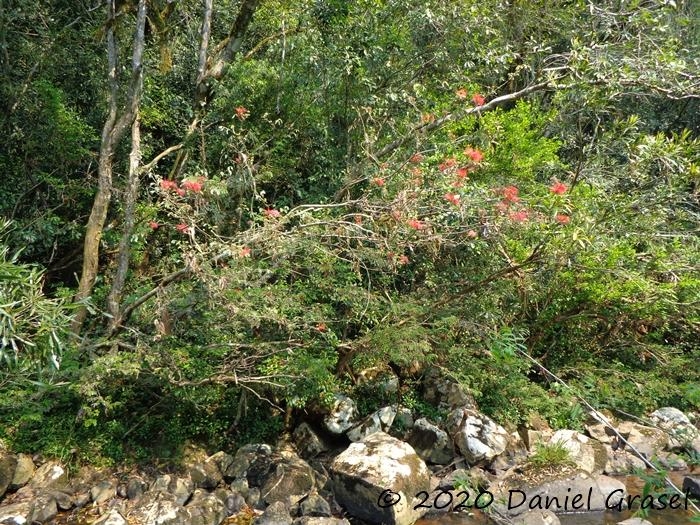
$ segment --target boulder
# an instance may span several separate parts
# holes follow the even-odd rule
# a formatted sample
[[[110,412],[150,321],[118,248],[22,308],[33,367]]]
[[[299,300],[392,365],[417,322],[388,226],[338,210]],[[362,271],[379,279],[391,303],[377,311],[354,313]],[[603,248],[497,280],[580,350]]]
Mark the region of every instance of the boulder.
[[[0,524],[7,525],[26,525],[34,507],[34,503],[30,501],[23,501],[18,503],[7,505],[0,505]]]
[[[399,391],[399,379],[391,368],[387,366],[378,366],[365,369],[357,373],[357,385],[370,385],[376,390],[387,396],[394,395]]]
[[[238,449],[231,464],[224,474],[228,478],[232,478],[235,480],[246,478],[251,464],[272,455],[272,446],[265,444],[248,444]]]
[[[40,466],[36,471],[29,484],[30,488],[46,490],[53,489],[59,490],[66,489],[69,487],[65,470],[58,462],[50,461]]]
[[[302,422],[293,432],[293,436],[295,444],[300,453],[301,457],[307,460],[316,456],[321,453],[328,451],[330,448],[314,430],[306,422]]]
[[[559,442],[569,451],[571,458],[579,469],[594,474],[599,474],[603,473],[607,462],[608,456],[604,445],[578,432],[571,430],[557,430],[550,439],[549,443],[552,444]]]
[[[239,493],[224,489],[218,489],[214,494],[223,502],[225,511],[227,517],[234,515],[241,511],[246,505],[244,497]]]
[[[224,503],[219,498],[212,494],[204,493],[199,493],[185,508],[185,512],[187,516],[187,525],[219,525],[226,517],[226,511]]]
[[[665,431],[669,433],[670,437],[668,445],[670,449],[677,449],[688,448],[694,441],[700,437],[700,431],[691,422],[687,415],[675,408],[671,407],[663,407],[653,412],[650,416],[651,421]]]
[[[177,503],[174,495],[164,491],[159,490],[157,491],[147,492],[137,503],[132,511],[131,516],[136,523],[142,523],[150,525],[189,525],[189,513],[182,506]]]
[[[4,495],[13,480],[17,463],[17,457],[9,453],[0,450],[0,499]]]
[[[290,504],[296,503],[311,491],[315,485],[315,478],[313,470],[307,462],[292,453],[273,454],[268,471],[259,478],[260,491],[262,500],[269,504],[280,501]]]
[[[421,458],[427,462],[441,465],[445,465],[451,462],[455,455],[454,445],[447,433],[424,418],[419,418],[415,423],[407,439],[407,441]]]
[[[459,408],[454,410],[448,415],[447,428],[460,452],[471,465],[483,462],[488,462],[504,452],[509,440],[509,434],[504,428],[497,424],[487,416],[469,408]]]
[[[224,477],[219,465],[226,465],[227,470],[233,460],[229,455],[230,461],[223,461],[219,458],[213,456],[202,462],[193,464],[189,466],[189,475],[195,488],[203,488],[208,490],[212,490],[218,486],[222,482]]]
[[[430,490],[430,474],[424,462],[409,445],[383,432],[378,432],[367,437],[364,441],[351,444],[347,449],[335,458],[331,465],[331,486],[336,499],[346,510],[350,514],[366,522],[390,525],[410,525],[425,513],[425,509],[413,509],[420,501],[416,496],[419,492]],[[397,503],[390,505],[392,497],[398,499]]]
[[[682,490],[687,493],[696,498],[700,498],[700,476],[689,475],[684,477],[683,481]]]
[[[332,513],[328,502],[324,498],[317,494],[313,494],[300,503],[300,512],[302,516],[315,517],[331,517]]]
[[[345,519],[329,517],[314,517],[304,516],[294,521],[294,525],[350,525],[349,521]]]
[[[629,474],[639,469],[645,470],[647,467],[644,461],[632,453],[624,450],[622,452],[618,451],[613,453],[612,451],[608,452],[608,458],[603,472],[608,475],[618,475]]]
[[[412,411],[405,407],[400,407],[394,419],[394,427],[398,427],[398,430],[404,431],[405,430],[410,430],[414,426],[415,422]]]
[[[423,380],[423,399],[442,410],[448,411],[458,408],[466,408],[477,410],[477,405],[472,395],[468,393],[467,389],[461,385],[446,372],[438,368],[431,368],[426,373]]]
[[[64,492],[55,490],[48,492],[55,500],[59,509],[62,510],[70,510],[74,505],[74,500],[72,496]]]
[[[596,423],[586,426],[586,430],[591,437],[607,446],[606,449],[610,460],[615,455],[623,451],[633,452],[637,450],[646,460],[656,456],[667,447],[669,440],[667,433],[657,428],[642,425],[632,422],[624,421],[613,425],[618,433],[623,437],[623,441],[608,427],[602,423]],[[613,443],[620,441],[616,446],[618,450],[612,450]]]
[[[133,477],[128,480],[126,488],[126,497],[131,500],[139,499],[143,494],[148,485],[139,477]]]
[[[269,506],[261,516],[257,517],[254,521],[254,525],[291,525],[292,521],[287,507],[283,502],[279,501]]]
[[[623,521],[618,522],[618,525],[653,525],[652,523],[644,519],[637,517],[633,517],[627,519]]]
[[[191,479],[178,477],[167,474],[158,477],[151,485],[150,490],[154,492],[160,492],[170,494],[174,496],[174,500],[177,505],[183,505],[189,500],[194,489],[194,485]]]
[[[324,418],[324,424],[327,430],[334,434],[338,435],[342,434],[357,424],[358,414],[354,402],[348,397],[341,394],[336,394],[333,403],[329,412]]]
[[[24,454],[19,454],[17,457],[17,462],[13,478],[8,489],[12,490],[16,490],[27,484],[32,478],[36,472],[36,468],[30,455]],[[0,489],[0,497],[2,492]]]
[[[116,496],[116,487],[111,481],[105,480],[99,483],[90,489],[90,493],[91,499],[95,504],[99,505],[106,502]]]
[[[55,499],[49,494],[41,494],[36,498],[31,512],[27,520],[30,523],[38,522],[39,523],[49,523],[58,513],[58,507]]]
[[[347,431],[346,434],[349,439],[354,442],[360,441],[372,434],[380,431],[387,432],[391,426],[396,415],[396,407],[383,407],[367,417],[358,424]]]

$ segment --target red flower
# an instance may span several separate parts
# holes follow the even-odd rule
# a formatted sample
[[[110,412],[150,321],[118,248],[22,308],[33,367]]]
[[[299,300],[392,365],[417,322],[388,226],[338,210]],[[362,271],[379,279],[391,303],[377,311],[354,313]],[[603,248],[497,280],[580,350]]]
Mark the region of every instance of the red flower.
[[[409,259],[406,255],[402,255],[398,257],[398,261],[397,261],[399,265],[405,265],[409,263]]]
[[[246,108],[242,106],[240,106],[235,108],[236,117],[237,117],[242,120],[244,120],[250,115],[250,111]]]
[[[325,323],[321,322],[316,325],[316,330],[320,332],[324,332],[327,331],[327,326]]]
[[[568,224],[571,220],[570,216],[566,215],[567,214],[557,213],[555,217],[556,221],[560,223],[561,224]]]
[[[448,193],[444,195],[444,199],[456,206],[459,206],[460,202],[460,195],[458,194]]]
[[[477,93],[472,96],[472,100],[476,106],[480,106],[484,105],[485,101],[485,97],[484,97],[480,94]]]
[[[422,169],[419,167],[413,167],[411,170],[411,174],[415,177],[419,177],[422,173]]]
[[[444,172],[445,171],[455,166],[456,164],[456,160],[453,156],[449,158],[445,159],[445,161],[438,166],[439,170]]]
[[[456,180],[451,183],[451,187],[455,188],[459,188],[463,187],[463,181],[459,179],[457,180]]]
[[[423,124],[431,123],[435,121],[435,116],[429,113],[425,113],[421,115],[421,120]]]
[[[175,228],[176,228],[177,231],[183,233],[187,233],[189,229],[189,226],[185,223],[179,223],[181,224],[177,224]]]
[[[478,235],[476,231],[472,229],[473,230],[469,230],[466,235],[470,239],[475,239]]]
[[[458,99],[463,100],[467,98],[468,94],[467,90],[463,88],[457,89],[455,93]]]
[[[504,187],[501,191],[504,197],[504,203],[515,203],[519,202],[520,198],[518,196],[519,191],[517,187],[511,185]]]
[[[525,210],[519,210],[521,211],[514,212],[510,214],[510,218],[515,222],[521,223],[527,221],[529,213]]]
[[[186,193],[185,189],[181,188],[177,188],[176,191],[179,196],[184,196]]]
[[[383,187],[385,184],[385,180],[386,179],[377,177],[377,178],[372,179],[372,183],[379,187]]]
[[[182,189],[196,193],[198,193],[202,191],[203,186],[201,182],[188,180],[189,181],[183,181],[181,185]]]
[[[461,167],[457,169],[456,174],[458,178],[463,179],[467,177],[469,173],[469,168],[467,167]]]
[[[169,190],[177,190],[177,183],[174,181],[164,179],[160,181],[160,185],[161,189],[168,191]]]
[[[568,189],[567,185],[561,182],[557,181],[550,187],[550,191],[555,194],[560,195],[564,194]]]
[[[159,228],[159,223],[155,221],[151,221],[148,223],[151,229],[155,230]]]
[[[416,230],[421,230],[425,228],[427,226],[422,221],[415,219],[411,219],[407,221],[408,226]]]
[[[410,157],[409,162],[410,162],[414,164],[418,164],[424,160],[424,156],[420,153],[415,153]]]
[[[354,220],[355,224],[360,225],[362,224],[363,220],[363,216],[358,214],[354,216]]]
[[[241,249],[240,253],[240,257],[250,257],[251,253],[251,249],[249,247],[245,247],[245,246]]]
[[[273,209],[268,208],[264,210],[264,214],[266,217],[273,218],[279,218],[281,215],[280,211]]]
[[[482,161],[484,156],[482,152],[477,148],[467,147],[463,153],[470,158],[472,162],[477,164]]]

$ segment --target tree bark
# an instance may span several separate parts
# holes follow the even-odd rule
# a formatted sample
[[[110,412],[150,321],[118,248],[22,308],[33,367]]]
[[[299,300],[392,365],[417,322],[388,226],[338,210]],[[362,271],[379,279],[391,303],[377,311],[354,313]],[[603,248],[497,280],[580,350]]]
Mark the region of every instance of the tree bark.
[[[120,115],[118,109],[119,84],[117,74],[118,51],[114,27],[116,11],[115,0],[105,0],[108,8],[107,35],[108,75],[110,86],[110,110],[103,129],[99,157],[97,190],[86,228],[83,252],[83,265],[78,290],[75,297],[76,302],[84,302],[90,297],[98,274],[99,266],[100,244],[113,190],[113,157],[115,149],[129,125],[134,121],[139,104],[143,77],[142,60],[145,38],[146,0],[139,0],[132,56],[132,73],[126,98],[126,104]],[[72,326],[73,333],[78,337],[87,315],[87,307],[83,304],[76,312]]]

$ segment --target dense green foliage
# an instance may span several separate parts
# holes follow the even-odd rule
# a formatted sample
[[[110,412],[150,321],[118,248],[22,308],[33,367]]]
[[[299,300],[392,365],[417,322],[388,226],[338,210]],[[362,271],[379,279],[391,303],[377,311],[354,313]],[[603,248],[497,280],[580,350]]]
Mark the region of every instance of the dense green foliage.
[[[243,37],[241,49],[219,78],[211,79],[204,99],[195,99],[198,51],[202,18],[200,2],[148,0],[143,94],[139,105],[141,172],[135,208],[127,206],[128,138],[115,150],[112,201],[101,242],[100,271],[89,302],[91,313],[78,338],[68,334],[84,233],[96,186],[101,131],[110,107],[104,36],[114,29],[121,57],[119,106],[124,105],[135,18],[134,2],[123,2],[114,21],[87,2],[7,0],[0,12],[0,133],[0,214],[14,223],[0,238],[0,416],[6,423],[0,435],[16,447],[81,460],[172,459],[187,440],[198,439],[214,447],[280,435],[285,413],[326,400],[337,390],[356,391],[365,413],[382,403],[397,402],[436,419],[445,415],[420,400],[416,376],[405,375],[395,397],[356,383],[359,372],[369,367],[443,366],[472,391],[481,409],[501,422],[519,426],[536,412],[557,428],[579,428],[585,412],[575,397],[524,356],[531,355],[595,405],[638,415],[663,405],[700,411],[700,185],[699,8],[696,2],[593,2],[381,0],[262,1]],[[215,1],[209,55],[212,62],[244,2]],[[123,232],[127,232],[129,269],[120,296],[120,326],[111,326],[106,301],[116,276]]]

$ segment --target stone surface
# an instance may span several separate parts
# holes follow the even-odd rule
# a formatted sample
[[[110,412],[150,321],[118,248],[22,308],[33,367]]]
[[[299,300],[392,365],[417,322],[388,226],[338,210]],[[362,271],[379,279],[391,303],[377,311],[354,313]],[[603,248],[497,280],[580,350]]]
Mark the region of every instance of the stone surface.
[[[449,376],[444,370],[437,368],[432,368],[427,371],[423,380],[423,399],[443,410],[449,411],[458,408],[467,408],[476,410],[477,406],[473,396],[467,392],[467,390],[454,379]]]
[[[58,513],[58,509],[56,501],[50,494],[42,494],[35,499],[33,507],[27,521],[31,523],[37,522],[42,523],[46,523],[52,520]]]
[[[174,496],[175,500],[174,500],[177,505],[184,505],[189,499],[194,489],[194,485],[191,479],[178,477],[167,474],[158,477],[151,485],[150,490],[156,492],[161,492],[171,494]]]
[[[700,476],[690,475],[684,477],[683,481],[682,490],[689,493],[690,495],[695,497],[700,498]]]
[[[257,517],[254,521],[254,525],[291,525],[292,521],[287,507],[283,502],[279,501],[269,506],[261,516]]]
[[[141,497],[147,487],[146,483],[139,477],[133,477],[128,480],[126,488],[126,497],[131,500],[137,499]]]
[[[447,422],[447,429],[454,440],[460,452],[470,465],[489,461],[505,451],[509,438],[509,434],[504,428],[497,424],[487,416],[471,409],[458,408],[454,410],[449,414]]]
[[[394,420],[396,413],[396,407],[383,407],[372,414],[368,416],[357,425],[348,430],[346,434],[349,439],[354,442],[360,441],[372,434],[376,432],[388,432]]]
[[[25,485],[30,481],[36,472],[36,468],[30,455],[25,454],[18,454],[15,472],[9,487],[10,490],[16,490]],[[2,491],[0,489],[0,496]]]
[[[95,504],[99,505],[107,501],[116,496],[116,487],[111,481],[106,480],[98,483],[98,484],[91,488],[90,493],[91,499]]]
[[[391,525],[409,525],[424,514],[426,509],[413,509],[420,501],[413,497],[421,491],[430,489],[430,474],[424,462],[409,445],[383,432],[376,432],[361,442],[353,443],[333,461],[331,466],[332,490],[337,501],[349,514],[367,522]],[[390,490],[399,495],[401,499],[396,505],[379,508],[376,501],[385,490]]]
[[[29,484],[32,488],[41,489],[53,489],[60,490],[68,487],[67,476],[63,467],[58,463],[53,461],[49,461],[38,468],[35,473]]]
[[[189,515],[185,508],[177,504],[174,494],[159,490],[158,491],[148,492],[139,500],[131,514],[131,516],[135,522],[151,525],[189,525]]]
[[[32,511],[34,504],[30,501],[23,501],[23,502],[7,505],[0,505],[0,523],[4,525],[26,525]]]
[[[635,517],[631,518],[618,522],[618,525],[653,525],[652,523],[648,521],[641,518]]]
[[[250,485],[259,486],[262,500],[268,504],[281,501],[291,504],[297,502],[315,487],[315,479],[313,470],[307,462],[292,453],[284,454],[273,454],[267,472],[261,474],[256,480],[248,479]],[[254,464],[250,470],[254,470]]]
[[[3,496],[13,480],[17,463],[17,457],[12,454],[2,451],[0,451],[0,499]]]
[[[653,412],[650,416],[652,422],[670,434],[670,439],[668,445],[670,449],[678,449],[685,448],[700,436],[700,431],[691,422],[687,415],[675,408],[671,407],[663,407]]]
[[[580,433],[572,430],[557,430],[550,439],[549,444],[553,444],[559,442],[569,451],[571,458],[579,469],[583,470],[592,474],[598,474],[603,473],[608,458],[607,453],[603,444],[599,443]]]
[[[110,511],[103,515],[96,521],[92,525],[127,525],[127,522],[123,516],[115,509],[111,509]]]
[[[239,448],[235,455],[231,464],[224,475],[235,480],[247,478],[248,470],[251,464],[257,462],[263,458],[268,457],[272,455],[272,447],[266,444],[250,444]],[[237,489],[232,487],[233,491]]]
[[[294,431],[293,436],[296,446],[300,453],[301,457],[307,460],[316,456],[321,453],[328,451],[330,447],[319,436],[306,422],[302,422]]]
[[[304,516],[294,521],[294,525],[350,525],[349,521],[345,519],[336,518],[328,517],[314,517]]]
[[[424,418],[419,418],[415,423],[407,439],[407,441],[421,458],[430,463],[436,464],[445,465],[452,461],[455,455],[455,451],[452,441],[446,432]]]
[[[322,497],[317,494],[313,494],[300,503],[300,512],[302,516],[317,517],[331,517],[332,515],[329,503]]]
[[[225,519],[226,515],[225,505],[219,498],[212,494],[203,493],[199,495],[190,503],[185,507],[185,511],[187,518],[186,525],[219,525]]]
[[[334,434],[342,434],[358,423],[358,414],[354,402],[348,397],[341,394],[336,394],[331,408],[329,412],[324,418],[324,424],[327,430]]]

